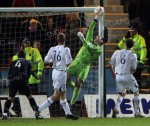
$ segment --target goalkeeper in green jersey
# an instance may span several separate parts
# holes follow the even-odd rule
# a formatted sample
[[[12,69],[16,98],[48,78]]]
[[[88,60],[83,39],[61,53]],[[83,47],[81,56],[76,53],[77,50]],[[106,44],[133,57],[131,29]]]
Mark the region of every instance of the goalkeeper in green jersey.
[[[73,86],[74,85],[74,89],[70,104],[71,105],[73,105],[76,101],[80,93],[82,84],[85,80],[87,78],[88,72],[89,72],[92,61],[97,60],[100,55],[102,51],[102,49],[101,45],[105,43],[106,41],[105,39],[100,37],[101,36],[96,36],[96,37],[93,41],[93,35],[94,29],[98,21],[99,20],[100,20],[104,12],[104,8],[102,7],[98,7],[94,10],[95,12],[95,17],[93,21],[91,23],[89,27],[86,35],[86,39],[85,39],[83,34],[80,32],[77,33],[77,35],[80,39],[81,40],[83,45],[79,51],[76,57],[73,62],[72,62],[68,68],[67,83],[69,86]],[[76,84],[74,84],[75,83],[71,81],[71,77],[74,76],[75,76],[77,80],[76,79]]]

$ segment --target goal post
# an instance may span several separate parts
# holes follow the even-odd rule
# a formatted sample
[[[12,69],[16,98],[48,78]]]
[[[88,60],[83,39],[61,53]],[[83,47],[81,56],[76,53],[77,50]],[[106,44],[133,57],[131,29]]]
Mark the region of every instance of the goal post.
[[[104,84],[105,84],[104,82],[105,78],[104,80],[105,76],[104,78],[105,73],[104,70],[105,64],[104,60],[105,62],[104,58],[105,60],[104,53],[104,44],[102,47],[103,52],[99,58],[98,60],[99,66],[98,68],[99,70],[98,74],[99,78],[98,76],[99,90],[98,94],[99,96],[99,116],[101,117],[105,117],[105,112],[106,114],[105,110],[106,102],[106,98],[105,89],[106,91]],[[104,15],[101,20],[99,22],[99,35],[104,37]]]
[[[3,76],[2,78],[6,78],[7,72],[9,68],[9,64],[8,60],[10,55],[14,55],[17,51],[20,43],[25,36],[33,41],[37,40],[41,41],[41,53],[44,59],[49,47],[56,45],[55,41],[57,33],[62,32],[66,33],[66,46],[69,47],[74,59],[82,44],[76,34],[79,31],[83,32],[86,36],[86,31],[90,23],[94,18],[94,11],[95,7],[40,7],[30,8],[26,7],[24,8],[0,8],[0,49],[3,53],[4,50],[6,56],[3,56],[1,52],[0,57],[0,76]],[[104,46],[103,51],[101,55],[97,61],[93,61],[90,71],[86,80],[81,90],[82,90],[78,100],[81,104],[84,103],[85,110],[81,111],[86,111],[89,118],[90,117],[104,117],[104,108],[105,104],[104,97],[105,97],[104,90]],[[53,92],[52,82],[51,77],[51,69],[45,68],[44,71],[42,81],[39,86],[39,90],[43,93],[43,92],[49,97]],[[104,36],[104,15],[101,19],[98,26],[95,30],[95,35]],[[39,28],[35,34],[29,30],[29,24],[32,19],[37,20],[39,24]],[[67,100],[70,100],[72,93],[72,89],[67,88]],[[49,19],[54,19],[54,27],[48,28]],[[3,75],[5,71],[5,77]],[[50,110],[51,112],[55,110]],[[80,115],[84,116],[84,114]],[[22,106],[25,107],[25,105]],[[53,113],[52,112],[51,117]]]

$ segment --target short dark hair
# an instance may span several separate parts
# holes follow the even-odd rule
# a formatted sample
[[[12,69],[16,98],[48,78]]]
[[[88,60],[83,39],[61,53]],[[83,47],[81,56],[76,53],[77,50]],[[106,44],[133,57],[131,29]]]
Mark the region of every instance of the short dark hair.
[[[65,34],[61,33],[60,32],[57,36],[57,41],[61,43],[65,42],[66,39]]]
[[[127,38],[126,43],[127,48],[132,48],[134,44],[134,41],[132,39],[128,39]]]
[[[18,56],[18,58],[25,58],[26,54],[24,50],[19,50],[17,54]]]

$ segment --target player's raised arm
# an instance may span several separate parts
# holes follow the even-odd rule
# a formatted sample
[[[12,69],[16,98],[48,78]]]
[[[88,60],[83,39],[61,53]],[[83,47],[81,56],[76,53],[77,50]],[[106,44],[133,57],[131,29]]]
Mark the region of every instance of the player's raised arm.
[[[94,10],[95,16],[94,20],[91,22],[86,35],[86,40],[84,36],[81,32],[80,32],[77,33],[78,38],[79,37],[83,44],[85,48],[87,48],[90,52],[97,53],[101,53],[102,51],[101,47],[99,47],[107,41],[104,41],[105,39],[99,36],[95,36],[97,37],[93,40],[93,35],[94,29],[98,21],[99,20],[100,20],[104,12],[104,8],[100,6],[98,7]]]
[[[79,37],[83,44],[85,48],[86,48],[91,52],[97,53],[101,53],[102,52],[101,45],[104,44],[103,39],[102,38],[98,36],[95,38],[93,43],[89,42],[91,43],[85,41],[84,35],[80,32],[78,32],[77,35]]]

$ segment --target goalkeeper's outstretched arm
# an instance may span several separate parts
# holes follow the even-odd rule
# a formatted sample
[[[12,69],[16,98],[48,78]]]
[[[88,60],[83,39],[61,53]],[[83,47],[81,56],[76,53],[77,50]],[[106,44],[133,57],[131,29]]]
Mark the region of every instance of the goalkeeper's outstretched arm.
[[[91,52],[97,53],[101,53],[102,50],[101,49],[100,45],[98,45],[91,43],[86,43],[86,41],[84,35],[80,32],[78,32],[77,35],[82,42],[84,47],[86,48]]]

